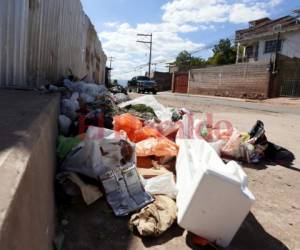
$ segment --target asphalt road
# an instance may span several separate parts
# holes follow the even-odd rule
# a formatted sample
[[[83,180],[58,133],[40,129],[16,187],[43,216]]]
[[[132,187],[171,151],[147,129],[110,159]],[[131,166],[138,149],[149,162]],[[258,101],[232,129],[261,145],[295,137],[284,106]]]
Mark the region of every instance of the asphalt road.
[[[176,94],[169,92],[161,92],[157,94],[157,99],[166,98],[175,102],[191,103],[195,104],[204,105],[224,106],[233,108],[237,108],[249,110],[254,110],[265,112],[280,113],[300,115],[300,106],[294,105],[283,105],[277,104],[263,103],[259,101],[251,101],[231,99],[219,98],[203,96]]]

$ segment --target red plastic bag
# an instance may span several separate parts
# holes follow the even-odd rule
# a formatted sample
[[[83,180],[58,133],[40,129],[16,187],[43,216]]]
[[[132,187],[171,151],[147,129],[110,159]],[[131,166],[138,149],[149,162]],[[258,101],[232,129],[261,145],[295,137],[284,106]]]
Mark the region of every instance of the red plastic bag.
[[[177,156],[179,149],[179,148],[175,143],[168,139],[164,137],[162,138],[150,138],[137,143],[136,146],[136,152],[137,156],[141,157],[153,155],[158,157],[169,156]]]
[[[135,142],[136,143],[152,137],[155,138],[159,138],[164,136],[156,129],[147,126],[135,131],[133,138],[133,142]]]
[[[141,129],[142,127],[142,122],[136,117],[130,114],[126,113],[119,116],[116,116],[112,119],[114,119],[114,130],[119,132],[120,131],[122,130],[126,132],[128,137],[131,141],[134,139],[134,135],[136,131]]]

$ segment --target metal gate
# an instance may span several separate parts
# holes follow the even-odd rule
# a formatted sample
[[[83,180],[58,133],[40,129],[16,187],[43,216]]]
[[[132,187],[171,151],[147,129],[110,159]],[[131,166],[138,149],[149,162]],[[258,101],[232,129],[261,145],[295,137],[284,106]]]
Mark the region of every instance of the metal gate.
[[[282,83],[280,90],[280,96],[285,97],[294,96],[292,97],[299,96],[300,96],[300,79],[289,79],[287,80],[283,80]]]
[[[175,73],[174,78],[174,87],[173,91],[179,93],[187,93],[188,89],[188,73]]]

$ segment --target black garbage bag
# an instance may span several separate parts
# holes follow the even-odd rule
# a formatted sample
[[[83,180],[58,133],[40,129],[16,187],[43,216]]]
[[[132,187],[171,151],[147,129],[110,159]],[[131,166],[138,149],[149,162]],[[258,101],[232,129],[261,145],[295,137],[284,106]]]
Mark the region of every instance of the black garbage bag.
[[[265,152],[265,156],[266,160],[269,160],[279,165],[286,166],[290,166],[292,165],[294,160],[295,160],[295,156],[292,152],[287,149],[273,143],[272,142],[268,142],[268,146]]]
[[[260,147],[258,148],[262,149],[264,149],[264,159],[268,161],[270,161],[283,166],[290,166],[293,162],[295,159],[295,157],[293,153],[287,149],[268,141],[266,136],[265,135],[264,123],[262,121],[258,120],[249,133],[250,135],[250,139],[255,138],[255,145]]]

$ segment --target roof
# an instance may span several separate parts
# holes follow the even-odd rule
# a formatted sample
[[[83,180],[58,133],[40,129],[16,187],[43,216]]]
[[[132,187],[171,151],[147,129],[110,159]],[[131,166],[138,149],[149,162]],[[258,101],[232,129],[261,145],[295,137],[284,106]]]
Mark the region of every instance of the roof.
[[[300,29],[299,15],[293,15],[295,16],[286,15],[288,16],[281,17],[277,19],[272,20],[268,18],[264,18],[252,21],[249,22],[249,28],[236,31],[236,42],[240,42],[271,35],[276,34],[280,31],[281,32],[285,32]],[[299,10],[295,10],[300,12],[300,8]]]

